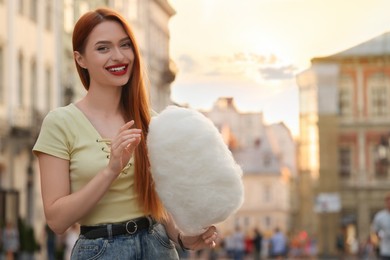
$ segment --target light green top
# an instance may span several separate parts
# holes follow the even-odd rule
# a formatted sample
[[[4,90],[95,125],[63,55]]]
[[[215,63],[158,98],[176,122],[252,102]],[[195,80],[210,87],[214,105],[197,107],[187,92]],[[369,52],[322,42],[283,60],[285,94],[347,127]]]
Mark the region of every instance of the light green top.
[[[65,107],[61,107],[49,112],[43,121],[40,134],[33,148],[34,152],[41,152],[55,156],[69,161],[70,170],[71,192],[76,192],[85,185],[108,164],[110,151],[110,140],[103,139],[85,115],[73,103]],[[128,164],[122,171],[118,178],[114,181],[104,196],[90,213],[78,222],[82,225],[94,225],[119,222],[142,216],[143,212],[139,207],[136,200],[137,196],[134,192],[134,163],[132,157]],[[57,174],[55,171],[49,174]]]

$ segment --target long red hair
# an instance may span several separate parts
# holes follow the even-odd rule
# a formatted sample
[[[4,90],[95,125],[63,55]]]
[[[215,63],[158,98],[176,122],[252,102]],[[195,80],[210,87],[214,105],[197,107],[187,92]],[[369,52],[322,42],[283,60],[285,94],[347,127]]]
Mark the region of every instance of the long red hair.
[[[77,51],[81,54],[84,53],[89,34],[95,26],[105,21],[114,21],[119,23],[130,38],[135,56],[131,75],[129,81],[123,86],[121,96],[121,102],[125,119],[128,120],[133,119],[137,128],[142,129],[142,134],[141,141],[134,153],[135,159],[135,181],[134,189],[138,196],[138,202],[146,214],[150,214],[156,219],[161,220],[166,218],[166,212],[154,188],[154,184],[151,176],[146,141],[150,120],[151,118],[150,111],[149,99],[145,84],[145,78],[140,52],[133,33],[126,19],[117,12],[107,8],[99,8],[94,11],[86,12],[77,22],[74,28],[72,39],[73,51]],[[90,77],[88,71],[80,66],[75,60],[76,67],[83,86],[88,90],[90,83]]]

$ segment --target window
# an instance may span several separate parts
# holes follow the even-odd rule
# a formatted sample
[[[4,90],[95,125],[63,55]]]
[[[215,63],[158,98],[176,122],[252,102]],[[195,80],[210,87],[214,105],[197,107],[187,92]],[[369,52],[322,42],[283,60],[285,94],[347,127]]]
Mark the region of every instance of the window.
[[[52,2],[51,0],[47,0],[46,3],[45,20],[45,27],[49,32],[52,28]]]
[[[64,29],[66,33],[70,33],[70,35],[73,29],[74,19],[74,17],[75,15],[73,2],[69,0],[65,0],[64,3],[64,8],[63,12],[64,16]]]
[[[245,216],[244,219],[244,225],[245,227],[249,227],[250,225],[250,221],[249,217]]]
[[[18,94],[19,106],[23,106],[24,104],[24,74],[23,76],[24,68],[24,58],[22,53],[19,54],[18,63]]]
[[[18,11],[20,15],[23,15],[24,11],[25,0],[19,0],[18,3],[19,4],[18,7]]]
[[[8,219],[17,219],[20,214],[19,212],[20,204],[19,205],[20,199],[19,192],[15,190],[2,190],[4,189],[0,190],[0,222],[2,223],[6,223]]]
[[[377,73],[369,77],[368,81],[369,97],[370,102],[369,104],[370,110],[370,114],[374,116],[383,116],[387,114],[388,104],[388,91],[385,74],[381,73]]]
[[[344,116],[351,115],[352,113],[352,106],[353,82],[352,77],[348,75],[343,75],[340,77],[340,81],[339,83],[340,87],[339,92],[339,103],[340,115]]]
[[[345,178],[350,176],[351,174],[351,151],[349,147],[342,147],[340,148],[339,149],[339,173],[340,177]]]
[[[241,223],[240,217],[236,217],[234,220],[235,224],[235,227],[239,227],[240,225],[240,221]]]
[[[269,167],[271,165],[272,159],[272,155],[269,153],[265,153],[263,159],[263,163],[265,167]]]
[[[265,185],[263,191],[263,201],[268,203],[271,202],[272,199],[271,194],[271,186],[269,185]]]
[[[264,223],[265,229],[270,229],[271,227],[272,221],[271,223],[271,218],[269,216],[265,216],[264,219]]]
[[[31,106],[34,110],[36,108],[37,100],[37,70],[36,61],[34,60],[31,64],[31,82],[30,80],[31,86]]]
[[[379,144],[374,146],[372,152],[373,158],[375,158],[374,165],[375,177],[379,179],[387,177],[389,168],[389,144],[388,139],[386,136],[382,136]]]
[[[35,21],[36,23],[37,19],[38,5],[38,0],[30,0],[30,16],[31,20]]]
[[[0,103],[3,103],[4,101],[4,94],[5,96],[4,90],[5,92],[4,85],[5,87],[4,80],[4,71],[5,67],[4,66],[4,50],[2,46],[0,46]]]
[[[382,88],[374,88],[371,93],[372,97],[371,99],[372,115],[378,115],[378,116],[387,114],[386,113],[386,108],[387,104],[386,99],[387,92],[386,89]]]
[[[47,68],[45,73],[46,83],[46,102],[47,108],[49,111],[52,107],[52,95],[51,78],[51,70],[48,68]]]

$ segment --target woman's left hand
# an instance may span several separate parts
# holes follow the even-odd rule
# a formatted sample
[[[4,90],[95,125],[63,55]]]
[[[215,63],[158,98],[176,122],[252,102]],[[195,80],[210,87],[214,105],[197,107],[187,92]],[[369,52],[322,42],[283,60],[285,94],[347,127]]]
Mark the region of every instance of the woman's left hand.
[[[218,237],[218,235],[217,230],[215,226],[210,226],[205,232],[199,235],[193,236],[181,235],[181,239],[185,248],[192,250],[197,250],[207,248],[214,248],[216,245],[216,241]]]

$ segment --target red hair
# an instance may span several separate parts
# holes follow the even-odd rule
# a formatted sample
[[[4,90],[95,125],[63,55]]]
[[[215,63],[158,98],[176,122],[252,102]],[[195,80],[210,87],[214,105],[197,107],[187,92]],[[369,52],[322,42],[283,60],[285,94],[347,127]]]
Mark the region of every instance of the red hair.
[[[137,195],[139,206],[144,209],[145,214],[150,214],[156,219],[161,220],[166,218],[167,214],[155,190],[154,185],[150,171],[150,166],[147,149],[146,140],[149,127],[149,123],[151,118],[149,100],[145,84],[145,77],[142,65],[140,51],[130,26],[124,17],[115,11],[107,8],[101,8],[88,12],[81,17],[75,25],[72,38],[73,50],[83,55],[90,32],[99,24],[105,21],[114,21],[119,23],[131,40],[133,51],[135,56],[131,75],[129,81],[123,86],[121,96],[121,103],[124,113],[124,117],[127,121],[133,119],[137,128],[142,129],[141,141],[134,153],[135,159],[135,180],[134,188]],[[80,66],[75,59],[76,67],[82,83],[86,90],[89,90],[90,78],[88,71]]]

